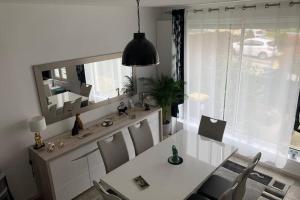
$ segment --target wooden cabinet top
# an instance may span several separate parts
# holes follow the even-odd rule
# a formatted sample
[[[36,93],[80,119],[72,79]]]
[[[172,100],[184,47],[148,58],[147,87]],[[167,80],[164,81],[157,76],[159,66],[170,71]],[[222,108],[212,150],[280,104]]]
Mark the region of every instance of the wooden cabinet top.
[[[145,111],[141,108],[136,108],[133,110],[129,110],[130,115],[123,115],[119,116],[118,113],[113,113],[93,122],[86,124],[84,128],[78,135],[74,136],[71,135],[71,131],[66,132],[55,136],[44,141],[47,147],[47,142],[54,142],[56,146],[54,152],[48,152],[45,146],[43,149],[35,150],[32,145],[28,150],[35,154],[43,160],[47,162],[57,158],[67,153],[85,145],[95,141],[99,139],[109,135],[123,128],[127,127],[136,123],[146,118],[150,115],[161,111],[161,108],[152,108],[148,111]],[[101,126],[102,121],[110,117],[113,121],[113,125],[106,127]],[[133,112],[135,114],[135,118],[131,118],[130,116]],[[61,147],[58,146],[61,141],[64,145]]]

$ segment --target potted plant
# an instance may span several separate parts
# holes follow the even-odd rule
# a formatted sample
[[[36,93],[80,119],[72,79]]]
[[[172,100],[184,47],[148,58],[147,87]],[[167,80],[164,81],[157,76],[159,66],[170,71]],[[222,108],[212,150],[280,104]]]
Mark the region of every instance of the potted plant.
[[[125,76],[126,80],[126,82],[124,82],[124,87],[122,89],[123,94],[125,94],[128,98],[128,104],[130,108],[134,108],[134,104],[133,97],[135,94],[136,90],[133,77],[127,76]]]
[[[123,76],[128,80],[124,83],[124,87],[122,88],[123,94],[125,94],[130,97],[134,96],[135,91],[135,87],[133,78],[129,76]]]
[[[156,102],[162,109],[163,126],[164,130],[164,135],[167,135],[171,133],[171,105],[175,103],[183,102],[184,96],[184,82],[182,81],[177,81],[175,80],[171,77],[163,75],[160,76],[160,77],[156,79],[152,78],[146,78],[144,83],[147,87],[149,90],[150,95],[154,98]]]

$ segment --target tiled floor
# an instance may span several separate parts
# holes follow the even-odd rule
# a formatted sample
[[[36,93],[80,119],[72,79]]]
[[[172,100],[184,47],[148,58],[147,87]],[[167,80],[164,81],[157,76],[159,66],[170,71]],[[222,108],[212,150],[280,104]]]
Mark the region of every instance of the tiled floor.
[[[277,180],[284,183],[291,185],[286,196],[284,200],[300,200],[300,180],[297,180],[292,177],[285,175],[280,173],[275,170],[271,169],[262,166],[258,166],[254,169],[260,172],[271,176]],[[77,200],[102,200],[102,198],[97,191],[93,188],[91,188],[74,199]],[[233,156],[233,157],[229,159],[231,160],[245,166],[247,165],[247,161],[243,160],[240,158]]]

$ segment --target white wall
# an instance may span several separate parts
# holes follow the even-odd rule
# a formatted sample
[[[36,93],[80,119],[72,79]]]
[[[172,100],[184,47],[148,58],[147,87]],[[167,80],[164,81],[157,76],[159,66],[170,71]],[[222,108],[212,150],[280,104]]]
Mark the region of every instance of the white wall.
[[[0,92],[1,96],[0,111],[0,171],[4,171],[7,175],[10,187],[16,199],[27,199],[37,194],[36,188],[28,161],[27,147],[34,143],[33,138],[27,127],[27,120],[32,117],[41,114],[33,74],[32,65],[56,61],[90,56],[122,51],[126,44],[132,37],[132,33],[137,30],[136,21],[136,8],[108,7],[96,7],[68,5],[0,4]],[[142,30],[146,32],[146,37],[156,44],[156,19],[159,17],[161,10],[152,8],[141,9],[142,19]],[[43,137],[49,137],[72,128],[73,118],[49,126]],[[112,111],[112,105],[82,114],[83,121],[87,122],[95,119]],[[144,68],[138,71],[138,75],[154,75],[154,68]]]

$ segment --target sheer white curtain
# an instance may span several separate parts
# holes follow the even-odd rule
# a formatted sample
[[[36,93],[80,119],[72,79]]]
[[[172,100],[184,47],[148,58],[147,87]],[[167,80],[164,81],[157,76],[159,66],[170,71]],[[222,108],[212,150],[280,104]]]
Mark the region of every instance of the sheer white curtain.
[[[114,59],[97,62],[94,63],[84,64],[85,75],[87,84],[92,85],[90,96],[90,101],[98,102],[114,97],[118,95],[117,89],[119,89],[120,94],[122,94],[122,89],[128,80],[124,77],[127,76],[132,77],[132,67],[122,66],[121,62],[121,58],[116,58],[118,59]]]
[[[187,50],[185,74],[186,88],[185,92],[189,97],[185,104],[185,129],[197,131],[201,115],[205,115],[226,120],[227,124],[224,141],[235,145],[239,148],[239,153],[246,155],[251,155],[260,150],[263,154],[263,160],[271,162],[280,168],[285,165],[294,123],[296,108],[300,85],[299,81],[300,69],[300,36],[299,32],[300,18],[300,5],[290,6],[286,3],[281,3],[280,7],[265,8],[263,4],[258,4],[256,8],[228,10],[225,12],[223,7],[219,11],[192,13],[187,14]]]

